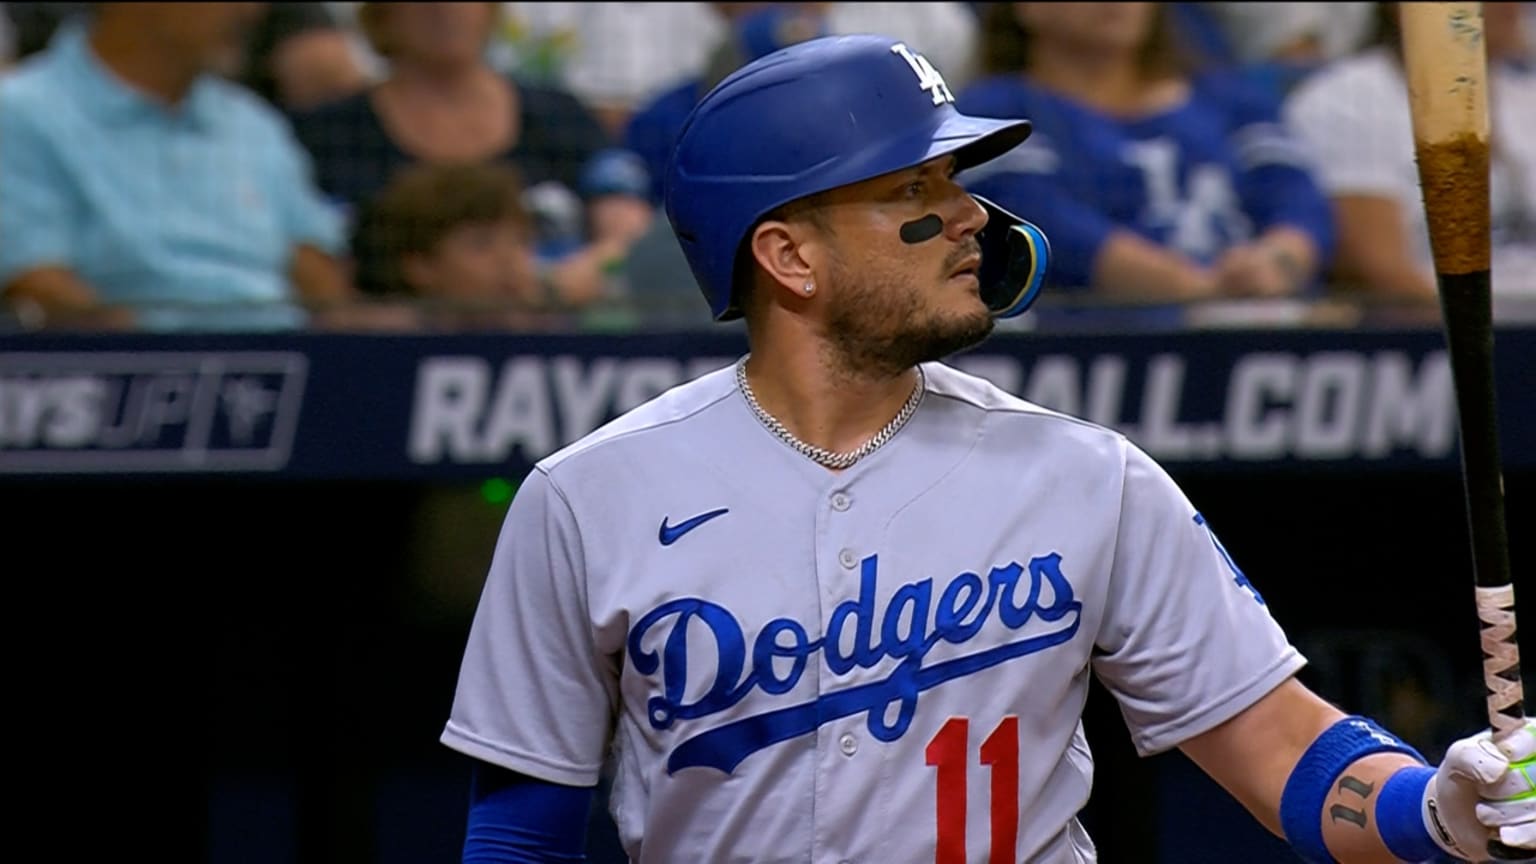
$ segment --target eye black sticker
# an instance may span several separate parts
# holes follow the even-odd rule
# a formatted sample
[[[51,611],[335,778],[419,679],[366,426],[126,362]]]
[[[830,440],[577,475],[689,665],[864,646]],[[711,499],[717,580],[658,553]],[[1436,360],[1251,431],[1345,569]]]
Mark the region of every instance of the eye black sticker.
[[[921,218],[904,224],[900,228],[900,237],[906,244],[913,245],[925,242],[941,233],[943,229],[943,220],[937,214],[929,214]]]

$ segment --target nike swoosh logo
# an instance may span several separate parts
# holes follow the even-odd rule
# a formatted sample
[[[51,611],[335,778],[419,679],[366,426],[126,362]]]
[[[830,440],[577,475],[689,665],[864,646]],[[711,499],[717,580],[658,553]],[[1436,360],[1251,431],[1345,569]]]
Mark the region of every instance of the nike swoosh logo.
[[[727,507],[697,515],[678,524],[669,526],[666,517],[662,520],[658,534],[661,545],[666,546],[673,544],[684,535],[695,528],[710,520],[727,513]]]

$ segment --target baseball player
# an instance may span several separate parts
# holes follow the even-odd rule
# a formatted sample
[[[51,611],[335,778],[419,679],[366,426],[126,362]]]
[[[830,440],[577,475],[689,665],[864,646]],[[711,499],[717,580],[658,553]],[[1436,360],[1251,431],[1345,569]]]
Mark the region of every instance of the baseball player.
[[[540,462],[512,501],[467,644],[444,744],[477,760],[464,861],[580,861],[588,807],[605,763],[614,766],[611,812],[631,860],[642,862],[1094,862],[1095,848],[1075,817],[1089,798],[1093,761],[1079,721],[1091,673],[1113,691],[1141,754],[1178,747],[1309,861],[1479,859],[1491,839],[1536,850],[1530,728],[1501,751],[1486,733],[1456,743],[1438,769],[1370,718],[1349,715],[1308,691],[1293,677],[1304,662],[1209,524],[1158,465],[1119,433],[1021,401],[942,362],[1033,301],[1049,249],[1033,225],[963,191],[953,175],[1019,145],[1030,123],[960,115],[942,75],[920,54],[887,37],[817,38],[753,62],[712,89],[688,118],[668,172],[665,209],[716,319],[745,318],[751,351],[736,364],[675,388]]]

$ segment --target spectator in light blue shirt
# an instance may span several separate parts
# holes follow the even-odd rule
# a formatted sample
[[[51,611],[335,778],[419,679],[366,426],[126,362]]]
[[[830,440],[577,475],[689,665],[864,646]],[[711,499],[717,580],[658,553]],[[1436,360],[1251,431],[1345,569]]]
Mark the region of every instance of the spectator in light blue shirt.
[[[278,111],[218,74],[238,64],[245,33],[265,4],[217,3],[98,3],[92,16],[62,27],[48,48],[0,80],[0,291],[22,320],[78,327],[132,327],[148,330],[265,330],[302,326],[307,308],[335,305],[353,293],[335,257],[343,247],[342,226],[314,189],[308,159]]]

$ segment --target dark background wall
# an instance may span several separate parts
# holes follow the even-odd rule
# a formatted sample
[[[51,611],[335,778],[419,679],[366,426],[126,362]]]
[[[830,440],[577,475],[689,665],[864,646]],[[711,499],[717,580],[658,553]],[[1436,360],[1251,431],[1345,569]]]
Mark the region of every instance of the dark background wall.
[[[11,768],[24,803],[16,824],[64,850],[152,851],[160,861],[422,864],[457,860],[466,802],[466,763],[436,742],[451,701],[459,653],[504,505],[486,500],[477,484],[120,479],[5,481],[1,492],[11,628]],[[1480,674],[1459,474],[1448,472],[1179,472],[1177,476],[1312,663],[1302,678],[1345,707],[1379,717],[1432,756],[1452,737],[1482,728]],[[1136,759],[1112,700],[1096,688],[1086,720],[1098,761],[1096,796],[1084,816],[1107,861],[1290,861],[1282,847],[1177,754]],[[1506,478],[1512,551],[1517,571],[1536,569],[1536,476],[1529,471]],[[604,814],[595,813],[594,861],[611,860]],[[1527,577],[1519,596],[1532,608],[1536,587]]]

